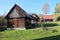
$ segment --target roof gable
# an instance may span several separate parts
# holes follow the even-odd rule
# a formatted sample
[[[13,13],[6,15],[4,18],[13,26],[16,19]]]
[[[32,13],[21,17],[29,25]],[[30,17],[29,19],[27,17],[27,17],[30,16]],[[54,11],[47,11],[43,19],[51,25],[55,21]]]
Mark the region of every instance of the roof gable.
[[[35,14],[30,15],[32,16],[32,18],[38,21],[39,21],[39,17]]]
[[[8,15],[12,12],[15,7],[17,11],[22,15],[24,16],[22,17],[30,17],[22,8],[15,4],[9,12],[5,18],[9,18],[9,16]]]
[[[16,9],[15,7],[12,12],[8,15],[10,19],[11,18],[14,18],[23,17]]]

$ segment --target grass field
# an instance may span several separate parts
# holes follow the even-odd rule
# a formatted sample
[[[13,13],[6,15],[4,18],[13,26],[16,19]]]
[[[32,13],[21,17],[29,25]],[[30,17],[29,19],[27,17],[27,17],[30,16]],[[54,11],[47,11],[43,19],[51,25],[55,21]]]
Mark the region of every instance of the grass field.
[[[0,32],[0,40],[60,40],[60,22],[47,22],[43,25],[47,27],[49,26],[49,29],[47,30],[35,29],[22,30],[7,30]],[[50,25],[53,24],[55,25]],[[41,28],[41,27],[40,26],[40,28]]]

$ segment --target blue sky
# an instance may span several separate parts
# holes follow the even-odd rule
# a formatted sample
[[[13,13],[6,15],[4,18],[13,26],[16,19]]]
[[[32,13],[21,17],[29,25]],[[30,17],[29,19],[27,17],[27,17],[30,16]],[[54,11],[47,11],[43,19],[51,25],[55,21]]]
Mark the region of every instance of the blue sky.
[[[45,3],[48,3],[49,5],[49,10],[50,8],[49,13],[49,14],[53,14],[55,12],[55,8],[56,4],[60,2],[60,0],[0,0],[0,15],[6,15],[13,6],[15,4],[19,5],[21,7],[28,13],[34,12],[34,13],[38,14],[42,14],[42,10],[41,12],[42,9],[42,5]]]

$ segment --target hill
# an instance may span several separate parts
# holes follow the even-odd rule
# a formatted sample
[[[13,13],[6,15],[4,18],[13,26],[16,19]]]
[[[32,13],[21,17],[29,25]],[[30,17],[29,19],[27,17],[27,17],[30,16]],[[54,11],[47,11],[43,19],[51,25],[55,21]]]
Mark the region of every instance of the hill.
[[[60,13],[55,13],[57,14],[53,14],[54,19],[57,19],[58,16],[59,18],[60,14]]]

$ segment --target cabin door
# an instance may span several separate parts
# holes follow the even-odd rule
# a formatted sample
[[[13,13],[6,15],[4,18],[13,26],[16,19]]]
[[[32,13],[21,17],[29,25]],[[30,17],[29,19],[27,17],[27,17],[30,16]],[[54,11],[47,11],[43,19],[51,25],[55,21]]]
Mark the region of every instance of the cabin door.
[[[13,28],[21,28],[25,27],[25,22],[24,18],[19,18],[21,19],[12,19],[11,21]]]
[[[25,27],[25,22],[24,18],[20,18],[19,20],[18,18],[18,27],[21,28]]]

